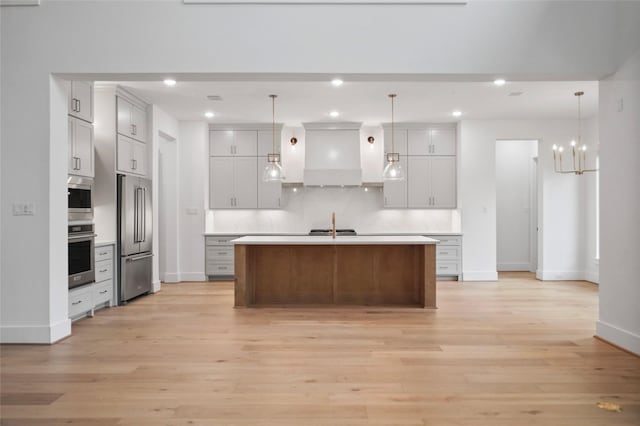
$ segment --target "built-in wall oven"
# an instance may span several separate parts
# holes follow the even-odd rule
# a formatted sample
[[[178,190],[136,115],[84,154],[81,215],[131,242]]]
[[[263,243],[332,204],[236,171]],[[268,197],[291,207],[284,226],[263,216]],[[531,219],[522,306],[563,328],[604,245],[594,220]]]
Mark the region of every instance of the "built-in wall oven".
[[[93,179],[84,177],[74,176],[68,176],[68,218],[70,221],[81,220],[93,221],[93,196],[92,192],[93,188]]]
[[[95,279],[94,242],[95,236],[93,224],[68,225],[68,285],[69,289],[93,282]]]

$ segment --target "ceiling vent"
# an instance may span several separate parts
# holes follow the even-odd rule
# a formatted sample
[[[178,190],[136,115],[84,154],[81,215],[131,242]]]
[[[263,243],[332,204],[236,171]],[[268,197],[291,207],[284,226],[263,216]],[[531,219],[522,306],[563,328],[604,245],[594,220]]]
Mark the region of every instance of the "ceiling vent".
[[[520,91],[513,91],[515,92],[510,92],[508,95],[508,96],[513,97],[521,96],[524,92]]]
[[[208,95],[207,98],[208,100],[213,101],[221,101],[223,100],[222,96],[218,95]]]

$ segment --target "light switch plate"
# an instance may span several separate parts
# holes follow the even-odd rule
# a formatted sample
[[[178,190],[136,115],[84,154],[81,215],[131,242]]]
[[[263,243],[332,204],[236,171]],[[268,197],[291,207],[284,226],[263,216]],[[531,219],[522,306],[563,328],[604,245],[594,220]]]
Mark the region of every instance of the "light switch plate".
[[[187,208],[186,211],[187,215],[197,215],[198,213],[198,209],[194,208]]]
[[[13,203],[12,208],[12,212],[14,216],[33,216],[35,213],[35,204],[33,203]]]

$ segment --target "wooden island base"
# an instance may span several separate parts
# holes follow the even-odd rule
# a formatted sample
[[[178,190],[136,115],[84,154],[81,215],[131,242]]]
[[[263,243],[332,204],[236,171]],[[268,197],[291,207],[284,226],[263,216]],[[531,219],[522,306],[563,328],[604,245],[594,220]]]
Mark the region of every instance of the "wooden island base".
[[[235,244],[235,307],[246,307],[268,305],[399,305],[436,308],[435,245],[263,245]]]

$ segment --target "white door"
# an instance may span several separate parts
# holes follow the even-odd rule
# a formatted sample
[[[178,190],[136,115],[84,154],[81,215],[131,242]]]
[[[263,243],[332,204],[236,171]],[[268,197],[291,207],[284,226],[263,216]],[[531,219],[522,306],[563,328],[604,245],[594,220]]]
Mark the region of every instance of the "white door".
[[[409,130],[407,135],[408,155],[428,155],[431,153],[430,142],[430,130]]]
[[[409,208],[427,208],[431,207],[431,158],[426,156],[414,156],[408,158],[408,170],[406,174],[407,178],[407,203]]]
[[[271,209],[275,209],[280,208],[281,204],[282,185],[281,182],[264,182],[262,179],[262,170],[268,165],[267,157],[258,157],[257,175],[258,191],[258,208]]]
[[[209,132],[209,156],[229,156],[233,155],[234,149],[234,130],[214,130]]]
[[[401,155],[407,155],[407,130],[401,130],[395,129],[394,133],[394,146],[395,152]],[[384,129],[384,138],[385,154],[392,151],[391,129]],[[386,156],[385,161],[386,163]]]
[[[400,163],[405,172],[405,179],[401,181],[384,181],[383,187],[384,201],[384,207],[389,208],[407,208],[407,181],[406,177],[408,173],[407,166],[407,156],[400,156]]]
[[[133,172],[133,160],[132,145],[133,141],[125,136],[121,135],[117,135],[117,169],[122,172],[129,173]]]
[[[117,97],[117,129],[118,133],[131,137],[132,135],[132,130],[131,126],[132,122],[132,113],[133,105],[129,102],[121,97]]]
[[[257,208],[257,157],[238,157],[234,159],[235,166],[234,169],[234,207],[246,209]]]
[[[257,153],[257,131],[253,130],[235,130],[234,133],[234,155],[243,156],[255,156]]]
[[[131,122],[132,126],[131,127],[133,138],[142,142],[146,142],[146,114],[145,110],[137,106],[132,105],[131,110]]]
[[[431,208],[456,208],[456,157],[431,157],[431,186]]]
[[[74,116],[89,122],[93,122],[93,83],[84,81],[71,81],[71,92],[70,109],[69,113]]]
[[[94,177],[94,154],[93,131],[93,124],[81,120],[73,119],[74,123],[74,145],[75,155],[77,159],[77,171],[73,174],[90,177]]]
[[[233,208],[232,202],[234,185],[234,159],[222,157],[209,157],[210,180],[209,184],[210,198],[210,208],[214,209]]]
[[[146,144],[136,141],[131,141],[131,148],[133,163],[132,172],[141,175],[146,176],[147,172],[147,157]]]
[[[433,129],[430,131],[431,139],[431,155],[456,155],[456,133],[454,129]]]

